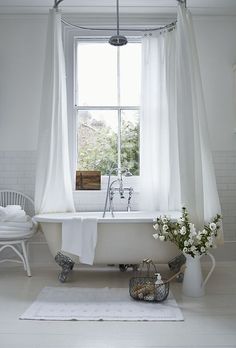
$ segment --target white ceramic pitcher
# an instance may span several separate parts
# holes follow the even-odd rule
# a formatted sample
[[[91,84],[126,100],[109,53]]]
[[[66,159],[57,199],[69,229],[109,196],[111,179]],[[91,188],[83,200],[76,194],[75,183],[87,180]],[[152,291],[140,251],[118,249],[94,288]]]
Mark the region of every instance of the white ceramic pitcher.
[[[215,259],[213,255],[209,253],[207,255],[211,258],[212,262],[212,266],[204,281],[202,275],[200,259],[203,256],[195,256],[194,259],[191,255],[185,254],[186,260],[186,267],[184,275],[183,286],[182,291],[185,296],[194,297],[200,297],[204,295],[205,293],[205,286],[215,267]]]

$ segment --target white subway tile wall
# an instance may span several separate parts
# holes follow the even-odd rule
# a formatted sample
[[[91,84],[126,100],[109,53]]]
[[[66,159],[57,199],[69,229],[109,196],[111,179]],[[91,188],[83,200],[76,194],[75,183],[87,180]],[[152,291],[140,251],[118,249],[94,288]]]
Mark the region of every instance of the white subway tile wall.
[[[223,223],[225,239],[229,241],[236,240],[236,151],[213,151],[213,157],[214,163],[217,183],[220,199],[222,209]]]
[[[223,222],[225,240],[231,241],[236,239],[236,151],[214,151],[213,156],[216,175],[216,179],[222,208]],[[0,151],[0,189],[12,189],[23,192],[33,197],[34,193],[36,160],[36,151]],[[80,191],[74,193],[76,209],[82,211],[102,211],[104,206],[105,192],[103,191],[97,193]],[[125,210],[127,202],[127,199],[121,200],[117,196],[114,203],[117,210]],[[137,210],[138,193],[134,193],[132,205],[132,210]],[[35,243],[41,243],[44,241],[43,236],[34,238]]]

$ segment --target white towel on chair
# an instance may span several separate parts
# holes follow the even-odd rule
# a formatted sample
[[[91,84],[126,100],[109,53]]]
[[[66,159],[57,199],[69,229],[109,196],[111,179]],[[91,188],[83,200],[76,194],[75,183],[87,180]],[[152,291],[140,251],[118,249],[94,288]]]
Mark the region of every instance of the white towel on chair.
[[[0,230],[5,230],[3,229],[11,230],[9,229],[15,230],[13,229],[25,230],[29,230],[33,228],[33,223],[31,218],[29,216],[27,222],[0,222]]]
[[[91,265],[93,264],[94,257],[97,240],[97,218],[88,218],[76,217],[64,221],[62,224],[62,251],[64,251],[76,255],[80,257],[80,262]]]
[[[0,206],[0,221],[4,221],[19,222],[27,222],[27,217],[25,211],[18,205],[9,205],[5,207]]]

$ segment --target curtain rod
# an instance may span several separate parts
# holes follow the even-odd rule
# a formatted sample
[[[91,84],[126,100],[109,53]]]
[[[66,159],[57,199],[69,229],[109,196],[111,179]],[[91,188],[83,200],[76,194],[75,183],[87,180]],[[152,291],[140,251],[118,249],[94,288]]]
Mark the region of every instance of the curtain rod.
[[[163,26],[152,28],[142,29],[144,28],[124,28],[120,29],[121,31],[132,32],[138,32],[136,31],[143,32],[155,31],[168,30],[173,30],[176,25],[177,21],[175,21],[173,22]],[[102,31],[113,31],[116,29],[114,28],[94,28],[81,26],[69,23],[64,19],[62,19],[62,23],[82,30]],[[59,5],[63,0],[55,0],[53,8],[55,8],[57,11]],[[182,4],[187,8],[187,0],[175,0],[178,2]]]
[[[120,28],[120,31],[133,32],[145,32],[154,31],[169,30],[173,29],[175,26],[177,21],[175,21],[173,22],[168,24],[160,27],[150,28],[145,28],[147,29],[141,28]],[[60,21],[65,24],[82,30],[101,31],[113,31],[117,28],[94,28],[81,26],[74,24],[72,24],[63,19]]]
[[[58,9],[59,4],[63,1],[65,0],[54,0],[54,4],[53,8]],[[187,7],[187,0],[176,0],[176,1],[181,3],[184,4],[185,7]]]

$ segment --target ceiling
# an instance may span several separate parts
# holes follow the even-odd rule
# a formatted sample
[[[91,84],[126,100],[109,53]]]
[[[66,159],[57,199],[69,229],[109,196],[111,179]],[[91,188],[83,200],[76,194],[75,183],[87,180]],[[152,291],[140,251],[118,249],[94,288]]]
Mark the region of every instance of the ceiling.
[[[176,0],[120,0],[120,13],[137,13],[141,14],[143,13],[170,14],[176,12]],[[63,10],[64,13],[114,13],[116,8],[116,0],[63,0],[59,7]],[[193,14],[206,15],[236,15],[236,0],[187,0],[187,5]],[[43,13],[47,12],[49,8],[53,7],[54,0],[0,0],[0,14],[15,13]]]

